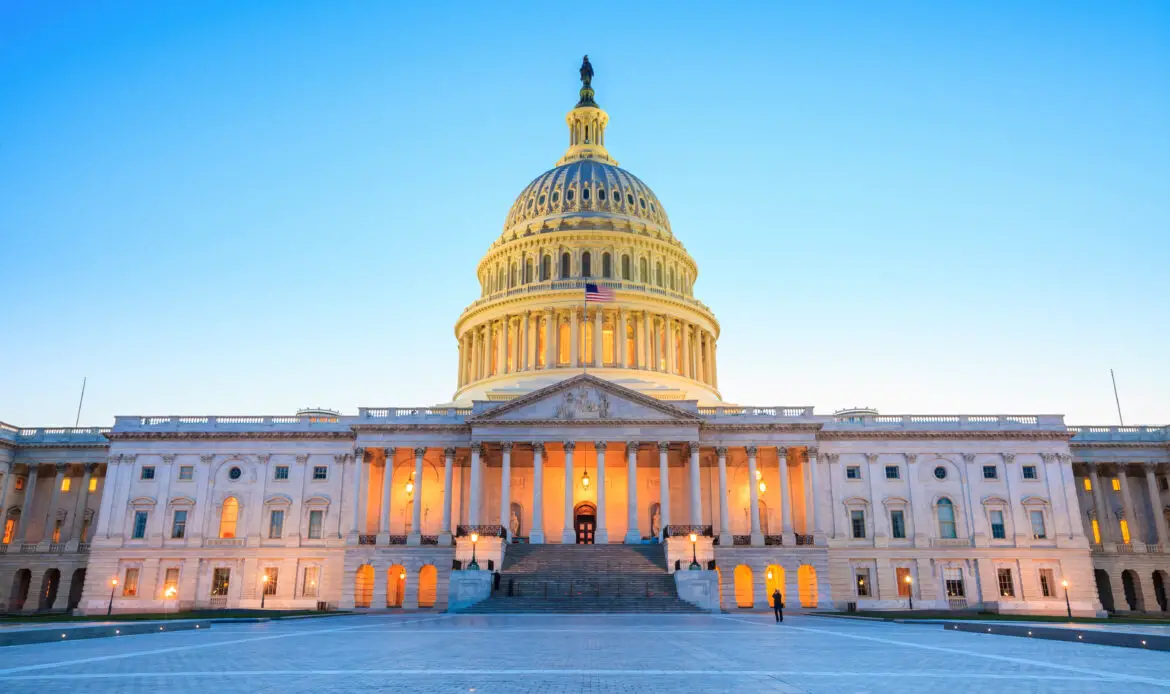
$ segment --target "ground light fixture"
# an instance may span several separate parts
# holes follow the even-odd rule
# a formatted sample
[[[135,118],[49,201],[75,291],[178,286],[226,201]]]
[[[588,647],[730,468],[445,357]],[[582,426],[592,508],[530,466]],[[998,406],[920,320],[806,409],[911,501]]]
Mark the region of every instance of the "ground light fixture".
[[[701,567],[697,561],[697,543],[698,535],[694,532],[689,533],[689,539],[692,545],[692,561],[689,566],[689,570],[700,570]]]
[[[267,590],[267,586],[270,580],[268,574],[264,573],[262,577],[262,593],[261,604],[260,608],[264,609],[265,605],[265,601]]]
[[[909,608],[912,612],[913,608],[913,580],[910,575],[906,575],[903,579],[908,588]]]
[[[479,538],[478,533],[472,532],[470,538],[472,545],[472,554],[471,561],[468,566],[468,570],[479,570],[479,566],[476,560],[476,545]]]
[[[112,613],[112,603],[114,598],[114,594],[116,587],[118,584],[118,579],[115,577],[110,580],[111,588],[109,602],[107,612],[107,616],[110,616]]]

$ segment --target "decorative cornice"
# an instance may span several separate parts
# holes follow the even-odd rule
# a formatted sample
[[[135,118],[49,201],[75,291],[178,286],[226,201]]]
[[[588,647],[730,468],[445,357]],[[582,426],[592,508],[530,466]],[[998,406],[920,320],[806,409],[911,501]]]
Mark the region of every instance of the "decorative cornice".
[[[159,440],[174,441],[201,440],[350,440],[355,439],[354,432],[122,432],[114,433],[106,435],[113,441],[155,441]]]
[[[1059,431],[826,431],[822,430],[817,435],[817,441],[871,440],[892,440],[907,441],[930,440],[999,440],[1064,441],[1071,437],[1071,432]]]

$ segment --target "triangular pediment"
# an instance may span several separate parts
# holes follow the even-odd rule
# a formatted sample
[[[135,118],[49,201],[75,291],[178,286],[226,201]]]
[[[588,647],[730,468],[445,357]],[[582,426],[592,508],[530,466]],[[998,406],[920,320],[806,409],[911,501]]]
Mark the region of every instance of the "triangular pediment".
[[[660,422],[665,424],[694,423],[699,419],[696,414],[594,376],[582,374],[529,393],[472,418],[469,423],[542,422],[556,421],[577,422],[621,422],[625,421]]]

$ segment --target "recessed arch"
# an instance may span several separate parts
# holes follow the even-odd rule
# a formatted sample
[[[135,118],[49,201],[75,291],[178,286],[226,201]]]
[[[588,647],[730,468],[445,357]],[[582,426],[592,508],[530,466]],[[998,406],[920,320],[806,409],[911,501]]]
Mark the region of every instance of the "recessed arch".
[[[404,600],[406,583],[408,576],[405,566],[396,564],[389,567],[387,574],[387,607],[402,607]]]
[[[753,573],[751,567],[741,564],[734,569],[734,582],[736,606],[740,608],[751,608],[754,606],[753,585]]]
[[[785,578],[785,570],[779,565],[773,564],[767,566],[765,570],[765,596],[769,607],[774,607],[774,599],[773,594],[776,590],[780,591],[782,599],[782,605],[787,596],[783,596],[786,589]]]
[[[815,567],[807,564],[803,564],[798,567],[798,588],[801,607],[806,608],[816,608],[818,603],[817,576]]]
[[[437,600],[437,570],[435,566],[428,564],[421,567],[419,571],[418,588],[418,606],[421,608],[427,608],[434,607]]]
[[[362,608],[369,608],[371,605],[375,576],[374,567],[368,564],[360,565],[355,573],[355,594],[354,592],[355,607]]]
[[[235,496],[230,496],[224,499],[221,509],[219,529],[219,538],[236,538],[239,509],[239,503]]]

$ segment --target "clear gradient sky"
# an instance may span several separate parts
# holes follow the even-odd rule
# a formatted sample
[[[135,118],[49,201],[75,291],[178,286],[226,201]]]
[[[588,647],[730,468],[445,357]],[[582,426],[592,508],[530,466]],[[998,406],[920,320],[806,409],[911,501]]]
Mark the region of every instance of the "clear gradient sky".
[[[82,425],[109,425],[116,414],[286,414],[300,407],[412,406],[447,401],[456,387],[454,320],[478,294],[474,266],[498,234],[514,195],[557,160],[567,144],[564,115],[575,103],[581,54],[592,57],[598,103],[610,113],[609,152],[656,191],[701,272],[695,291],[721,319],[720,382],[726,401],[758,405],[873,406],[885,413],[1064,413],[1070,423],[1117,424],[1108,368],[1116,368],[1126,423],[1170,424],[1170,3],[1160,2],[913,3],[592,3],[154,2],[0,2],[0,271],[6,303],[0,337],[0,420],[24,426],[72,425],[82,376],[90,377]]]

